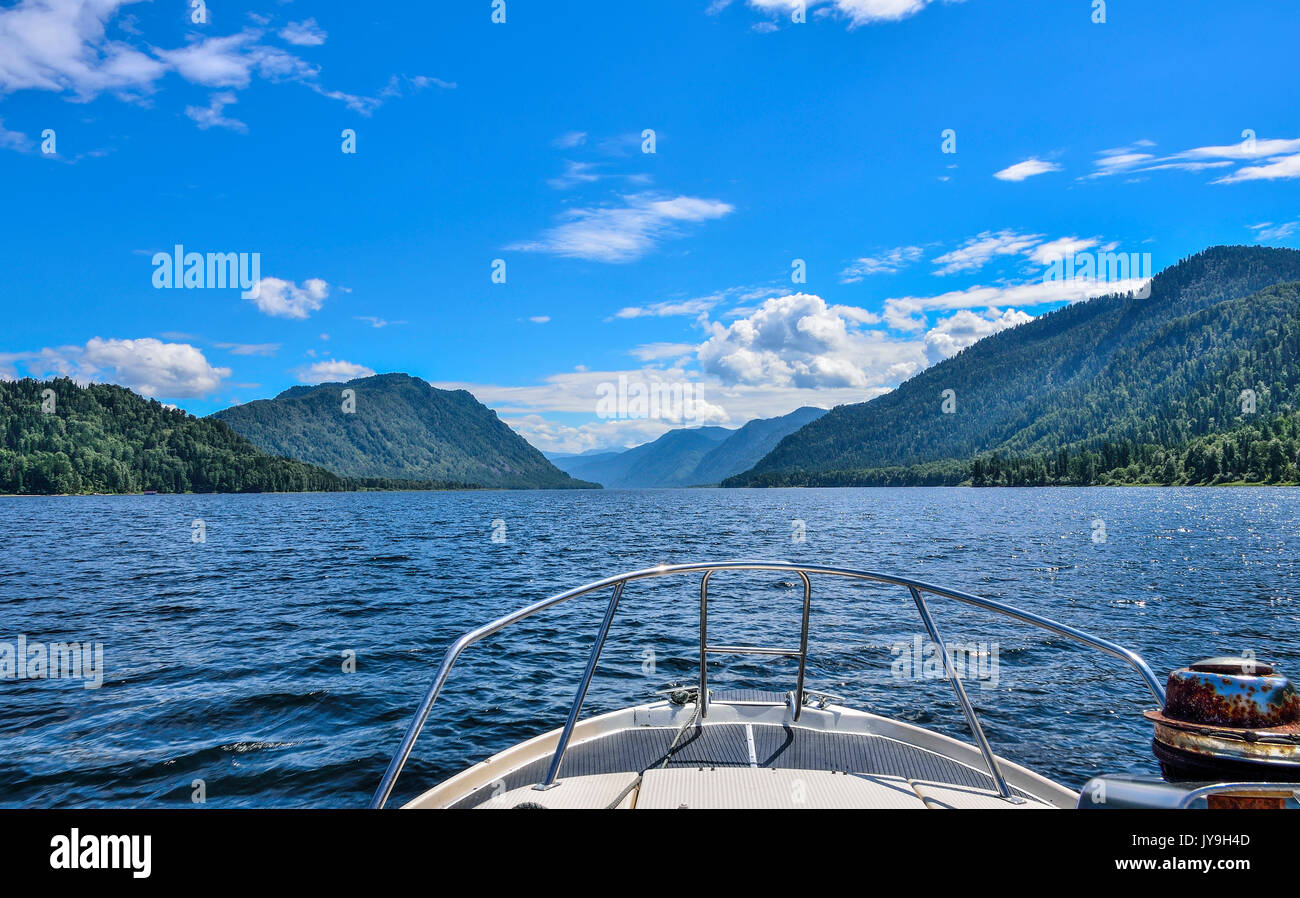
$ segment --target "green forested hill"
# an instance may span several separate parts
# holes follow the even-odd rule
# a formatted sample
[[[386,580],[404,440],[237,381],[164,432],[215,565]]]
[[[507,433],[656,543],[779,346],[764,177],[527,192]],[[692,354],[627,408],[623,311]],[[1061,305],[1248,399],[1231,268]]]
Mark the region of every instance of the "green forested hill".
[[[219,421],[197,418],[114,385],[95,384],[82,388],[67,379],[40,381],[26,379],[0,383],[0,422],[3,426],[3,444],[0,448],[0,493],[27,494],[157,492],[246,492],[356,489],[357,485],[319,468],[264,453]],[[46,390],[53,390],[53,407],[44,402]]]
[[[310,387],[294,387],[269,400],[259,400],[220,411],[213,415],[265,451],[308,462],[345,476],[447,480],[487,487],[514,488],[576,488],[590,486],[558,470],[535,449],[466,391],[439,390],[420,379],[396,373]],[[342,390],[353,390],[355,409],[344,412]]]
[[[1295,463],[1294,442],[1287,444],[1290,413],[1300,405],[1300,284],[1300,251],[1259,247],[1213,247],[1156,275],[1149,297],[1109,296],[1070,306],[985,339],[870,402],[838,408],[786,438],[752,470],[727,481],[727,486],[982,481],[974,460],[998,452],[996,482],[1018,482],[1015,465],[1027,464],[1037,482],[1209,482],[1230,480],[1246,471],[1226,471],[1209,479],[1187,473],[1176,454],[1206,435],[1267,430],[1291,464]],[[941,394],[950,388],[956,394],[956,413],[943,414]],[[1255,391],[1255,412],[1242,413],[1242,391]],[[1091,458],[1109,445],[1111,456]],[[1073,474],[1060,466],[1073,457]],[[1127,470],[1108,479],[1107,471]]]

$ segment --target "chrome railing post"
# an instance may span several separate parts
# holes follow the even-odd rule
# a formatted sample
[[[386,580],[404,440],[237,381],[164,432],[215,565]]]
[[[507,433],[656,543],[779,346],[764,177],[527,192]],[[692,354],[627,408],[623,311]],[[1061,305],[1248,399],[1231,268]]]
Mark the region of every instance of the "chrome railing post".
[[[908,586],[931,640],[935,643],[942,658],[944,670],[956,693],[959,702],[1001,797],[1018,801],[1011,791],[1002,774],[996,758],[989,744],[967,695],[961,680],[957,675],[946,646],[943,642],[921,593],[915,586]]]
[[[599,631],[594,644],[568,716],[544,780],[533,788],[545,790],[553,787],[565,752],[581,709],[620,600],[626,581],[616,582]]]
[[[708,706],[707,663],[707,653],[708,582],[714,570],[710,569],[703,574],[700,590],[699,655],[699,690],[697,700],[701,720],[706,717]]]
[[[799,653],[799,662],[795,695],[795,704],[793,712],[793,720],[797,722],[800,718],[802,709],[807,655],[807,646],[809,626],[811,590],[811,580],[805,572],[799,571],[804,587],[801,630]]]

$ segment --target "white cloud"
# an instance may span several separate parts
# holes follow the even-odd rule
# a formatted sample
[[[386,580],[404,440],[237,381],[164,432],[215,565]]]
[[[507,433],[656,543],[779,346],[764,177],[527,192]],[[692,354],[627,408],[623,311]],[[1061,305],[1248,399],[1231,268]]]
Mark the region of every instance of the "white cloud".
[[[1034,158],[1031,158],[1012,165],[995,173],[994,177],[1000,180],[1018,182],[1034,176],[1050,172],[1061,171],[1062,167],[1058,164]]]
[[[980,269],[995,257],[1026,254],[1042,241],[1042,235],[1032,234],[1022,234],[1006,229],[996,232],[986,231],[966,241],[957,249],[937,257],[934,261],[939,267],[936,272],[941,275]]]
[[[699,344],[674,342],[656,342],[635,347],[629,350],[629,354],[643,362],[656,361],[666,359],[682,359],[694,355]]]
[[[749,0],[749,5],[757,9],[774,14],[784,14],[786,18],[798,7],[805,6],[810,9],[821,6],[849,20],[850,28],[879,22],[898,21],[918,13],[935,0],[808,0],[804,3],[794,0]],[[715,2],[710,11],[720,10],[727,5]]]
[[[155,397],[184,398],[208,395],[217,389],[223,379],[231,375],[231,369],[211,366],[200,350],[189,344],[165,343],[154,338],[128,339],[102,339],[97,337],[87,341],[82,358],[83,369],[94,379],[107,380],[132,388],[143,395]]]
[[[293,282],[273,277],[264,277],[256,285],[256,296],[250,298],[263,313],[275,317],[306,319],[311,313],[320,309],[329,294],[329,285],[324,280],[317,278],[306,279],[301,287]]]
[[[723,217],[733,211],[733,206],[717,200],[680,196],[670,198],[643,193],[623,196],[621,205],[572,209],[563,215],[561,223],[544,232],[538,240],[515,244],[508,248],[515,250],[548,253],[565,257],[612,263],[623,263],[637,260],[653,249],[659,241],[678,235],[683,225],[702,222]]]
[[[25,134],[7,129],[3,126],[3,119],[0,119],[0,148],[12,149],[21,152],[25,152],[31,149],[32,143],[31,139]]]
[[[330,382],[343,382],[359,378],[372,376],[377,372],[366,366],[341,360],[330,359],[317,362],[298,369],[293,372],[300,382],[306,384],[316,384]]]
[[[867,276],[883,273],[894,273],[920,259],[924,250],[918,246],[899,246],[885,251],[873,257],[863,257],[854,261],[841,274],[841,283],[858,283]]]
[[[549,323],[551,319],[550,316],[542,315],[537,315],[535,316],[530,316],[528,320],[532,323],[541,324]]]
[[[23,0],[0,11],[0,94],[27,89],[72,93],[77,100],[88,100],[108,91],[125,99],[137,99],[151,94],[169,71],[192,83],[215,88],[244,89],[255,75],[270,81],[293,81],[368,116],[383,100],[323,88],[316,80],[320,69],[290,52],[263,42],[266,33],[260,26],[221,36],[192,36],[188,45],[165,49],[141,41],[139,46],[106,37],[107,24],[117,16],[123,32],[141,38],[131,16],[117,15],[123,7],[140,0]],[[288,25],[280,37],[296,45],[319,44],[326,36],[312,20]],[[394,76],[381,94],[382,98],[433,85],[452,88],[456,85],[428,77],[408,78]]]
[[[217,348],[225,350],[235,355],[248,356],[261,356],[270,357],[275,355],[281,347],[280,343],[249,344],[224,342],[214,344]]]
[[[235,94],[230,92],[214,93],[210,99],[210,105],[206,107],[187,106],[185,110],[187,116],[196,122],[199,128],[204,130],[214,127],[220,127],[246,133],[248,129],[244,122],[231,118],[227,118],[222,114],[225,106],[233,104],[237,102]]]
[[[1258,180],[1274,180],[1300,177],[1300,139],[1263,139],[1249,138],[1233,144],[1203,146],[1163,156],[1148,151],[1156,145],[1146,139],[1130,146],[1104,150],[1099,153],[1093,173],[1084,177],[1093,178],[1124,174],[1170,170],[1195,172],[1241,166],[1210,183],[1227,184]],[[1262,161],[1260,165],[1242,165],[1253,161]]]
[[[1070,236],[1042,243],[1032,248],[1028,253],[1030,259],[1041,265],[1049,265],[1055,261],[1087,250],[1099,243],[1098,238],[1081,238]]]
[[[0,377],[11,378],[17,375],[16,366],[19,362],[31,377],[65,376],[81,382],[107,382],[122,385],[149,397],[192,398],[210,395],[232,372],[230,368],[211,366],[200,350],[186,343],[164,342],[154,338],[128,339],[105,339],[95,336],[83,346],[66,346],[46,348],[33,352],[0,354]]]
[[[951,356],[981,339],[1005,329],[1034,320],[1032,316],[1018,309],[1010,309],[1000,312],[996,309],[989,309],[983,315],[964,309],[943,320],[926,332],[923,339],[927,361],[933,364]]]
[[[588,137],[587,132],[577,131],[572,131],[558,137],[552,141],[552,145],[558,148],[565,149],[569,149],[577,147],[585,143]]]
[[[1212,182],[1216,184],[1228,184],[1248,181],[1288,179],[1300,177],[1300,153],[1292,155],[1279,157],[1272,159],[1265,165],[1243,167],[1228,175]]]
[[[809,294],[795,294],[767,300],[756,312],[729,325],[713,324],[711,337],[700,347],[698,355],[701,368],[726,383],[804,388],[839,387],[862,389],[894,382],[920,369],[922,361],[917,343],[894,341],[882,332],[861,329],[876,316],[854,307],[828,306],[822,298]]]
[[[106,39],[105,25],[128,0],[22,0],[0,11],[0,93],[28,89],[72,92],[82,99],[88,99],[106,91],[125,93],[148,93],[168,69],[165,64],[122,42]]]
[[[883,316],[885,323],[898,330],[921,332],[929,326],[924,313],[932,311],[953,311],[961,309],[989,309],[1007,307],[1026,307],[1062,303],[1071,303],[1113,293],[1137,292],[1147,283],[1147,279],[1137,278],[1107,282],[1080,278],[1063,279],[1040,281],[1004,286],[976,286],[927,297],[910,296],[886,299]]]
[[[1272,242],[1284,240],[1295,234],[1300,225],[1300,221],[1295,220],[1277,224],[1267,222],[1249,226],[1250,230],[1256,231],[1255,238],[1257,242]]]
[[[328,34],[319,26],[313,17],[300,22],[291,22],[279,32],[279,36],[288,43],[300,46],[316,46],[324,44]]]

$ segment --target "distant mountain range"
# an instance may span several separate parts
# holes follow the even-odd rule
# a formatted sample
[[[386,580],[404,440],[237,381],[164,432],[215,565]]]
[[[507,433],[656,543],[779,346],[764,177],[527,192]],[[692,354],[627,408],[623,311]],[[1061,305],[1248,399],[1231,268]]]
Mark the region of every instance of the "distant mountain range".
[[[445,391],[407,374],[391,373],[335,383],[290,388],[272,399],[254,401],[212,414],[263,451],[317,465],[344,476],[450,481],[490,488],[580,488],[594,486],[577,480],[557,468],[466,390]]]
[[[652,442],[628,450],[567,455],[547,455],[558,467],[575,477],[601,484],[608,488],[656,488],[716,485],[729,476],[746,470],[762,458],[785,436],[825,414],[825,409],[803,407],[784,416],[754,420],[735,430],[713,426],[675,429]]]
[[[1293,482],[1300,478],[1300,425],[1300,250],[1221,245],[1180,261],[1153,278],[1149,296],[1111,295],[1072,305],[986,338],[869,402],[841,406],[788,436],[748,471],[727,479],[727,486],[870,485],[945,483],[1166,483]]]

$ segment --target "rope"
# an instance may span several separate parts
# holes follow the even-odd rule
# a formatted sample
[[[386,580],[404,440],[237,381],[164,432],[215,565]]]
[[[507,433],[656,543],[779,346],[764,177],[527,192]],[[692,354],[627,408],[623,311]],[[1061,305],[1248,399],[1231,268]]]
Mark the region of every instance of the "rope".
[[[670,760],[682,737],[686,732],[699,718],[701,704],[697,693],[695,701],[695,708],[690,718],[680,727],[665,756],[663,762],[659,765],[659,769],[665,768]],[[642,781],[642,776],[638,775],[610,804],[606,806],[606,810],[616,809],[623,801]]]

